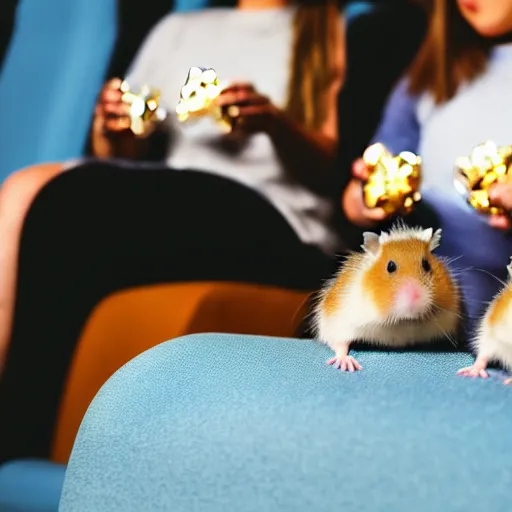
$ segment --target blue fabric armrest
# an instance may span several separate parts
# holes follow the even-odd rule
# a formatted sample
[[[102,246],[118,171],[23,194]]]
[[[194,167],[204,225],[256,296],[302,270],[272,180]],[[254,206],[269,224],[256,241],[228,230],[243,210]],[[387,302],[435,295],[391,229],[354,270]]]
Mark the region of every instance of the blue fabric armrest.
[[[175,512],[250,512],[332,512],[417,512],[477,510],[509,511],[512,476],[510,433],[512,429],[512,388],[504,386],[500,379],[469,380],[456,376],[457,369],[473,361],[469,354],[361,352],[355,355],[365,368],[356,374],[343,373],[325,365],[331,351],[311,341],[247,336],[205,334],[186,337],[152,348],[120,369],[101,389],[84,418],[68,465],[60,512],[168,510]]]

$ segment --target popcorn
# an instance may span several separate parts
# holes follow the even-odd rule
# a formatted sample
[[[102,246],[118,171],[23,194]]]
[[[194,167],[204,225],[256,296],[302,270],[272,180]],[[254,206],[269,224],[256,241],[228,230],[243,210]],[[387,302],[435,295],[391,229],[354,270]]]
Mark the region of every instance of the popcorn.
[[[121,85],[122,100],[130,105],[130,111],[129,115],[131,120],[130,128],[135,135],[142,138],[149,136],[154,130],[156,124],[163,121],[167,116],[167,112],[159,104],[161,91],[148,85],[143,85],[138,93],[130,90],[129,84],[124,80]]]
[[[370,173],[368,179],[363,186],[363,195],[366,206],[370,208],[380,207],[390,215],[397,214],[404,215],[412,211],[414,204],[422,198],[419,189],[421,181],[421,158],[412,152],[402,152],[394,157],[383,144],[377,143],[368,147],[363,154],[363,159]]]
[[[231,131],[232,127],[232,121],[237,115],[238,107],[232,106],[227,109],[222,109],[215,105],[215,100],[222,91],[223,88],[214,69],[210,68],[192,67],[189,70],[185,83],[182,87],[180,93],[180,99],[176,109],[176,114],[179,121],[183,122],[207,116],[212,116],[220,125],[226,131]]]
[[[493,141],[487,141],[474,147],[469,156],[458,158],[455,165],[455,176],[454,181],[456,188],[459,192],[474,209],[481,213],[494,215],[505,213],[501,208],[494,206],[490,203],[488,192],[491,185],[507,181],[512,175],[512,145],[499,147]]]

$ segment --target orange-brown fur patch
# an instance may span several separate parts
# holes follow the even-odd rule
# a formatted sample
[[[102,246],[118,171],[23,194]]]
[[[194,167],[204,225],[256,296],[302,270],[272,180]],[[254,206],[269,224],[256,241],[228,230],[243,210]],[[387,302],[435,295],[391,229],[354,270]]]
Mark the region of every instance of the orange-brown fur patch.
[[[489,311],[488,321],[491,326],[494,325],[503,319],[504,314],[506,314],[507,309],[512,299],[512,283],[510,283],[501,291],[493,302]]]
[[[363,287],[372,297],[375,306],[382,315],[387,315],[393,305],[396,292],[405,279],[416,279],[430,290],[433,295],[433,302],[440,308],[457,311],[459,306],[459,297],[457,291],[453,287],[449,274],[443,263],[432,254],[429,249],[429,244],[417,239],[412,238],[405,240],[394,240],[384,243],[381,248],[381,254],[375,263],[363,277]],[[426,272],[422,267],[422,258],[428,259],[432,268],[432,272]],[[390,259],[397,264],[397,270],[391,274],[387,270],[387,266]]]
[[[440,308],[445,310],[458,312],[460,308],[460,296],[459,291],[454,282],[449,272],[443,263],[439,259],[432,255],[431,258],[431,262],[435,278],[433,291],[434,303]]]
[[[348,255],[343,265],[334,282],[327,291],[323,303],[323,310],[325,315],[328,316],[334,313],[339,309],[341,298],[347,288],[353,281],[357,271],[361,268],[365,256],[361,253],[353,253]]]

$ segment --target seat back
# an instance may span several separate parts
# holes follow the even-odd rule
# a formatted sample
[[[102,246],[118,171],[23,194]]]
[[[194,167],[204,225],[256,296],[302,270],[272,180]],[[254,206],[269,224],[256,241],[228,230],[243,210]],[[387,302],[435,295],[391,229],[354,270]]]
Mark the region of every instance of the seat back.
[[[53,464],[45,461],[28,459],[10,462],[0,466],[0,511],[23,511],[28,512],[57,511],[65,475],[65,465]]]
[[[15,29],[0,78],[0,137],[3,149],[0,153],[0,181],[16,169],[39,162],[63,160],[81,155],[97,94],[103,80],[104,75],[116,37],[116,0],[47,0],[22,0],[18,6]]]

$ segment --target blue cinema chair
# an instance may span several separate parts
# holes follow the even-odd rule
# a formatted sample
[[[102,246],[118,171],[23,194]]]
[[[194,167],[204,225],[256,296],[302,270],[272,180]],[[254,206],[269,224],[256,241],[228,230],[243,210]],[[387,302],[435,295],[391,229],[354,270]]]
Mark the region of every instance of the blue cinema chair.
[[[0,466],[0,512],[57,512],[65,474],[66,465],[56,464],[46,461],[36,460],[20,460],[10,462]]]
[[[116,0],[45,0],[21,0],[18,6],[15,28],[0,78],[0,145],[0,182],[12,172],[21,167],[46,161],[57,161],[80,156],[83,150],[97,93],[102,83],[116,37]]]
[[[456,375],[457,369],[471,363],[472,357],[462,353],[393,353],[365,351],[355,354],[365,370],[350,375],[326,365],[331,350],[312,341],[251,336],[202,334],[167,342],[148,350],[120,369],[101,389],[84,418],[69,461],[60,508],[61,512],[137,512],[141,511],[204,512],[460,512],[472,510],[511,511],[512,460],[512,388],[504,385],[500,372],[488,380],[465,379]]]

